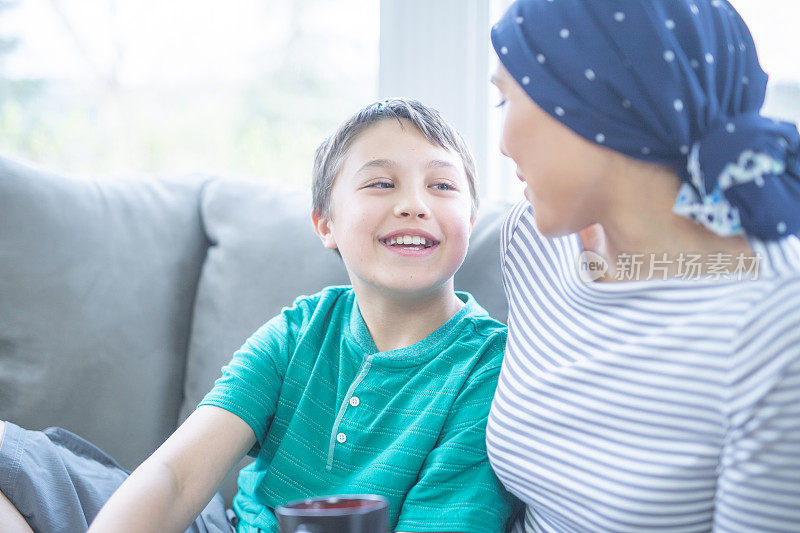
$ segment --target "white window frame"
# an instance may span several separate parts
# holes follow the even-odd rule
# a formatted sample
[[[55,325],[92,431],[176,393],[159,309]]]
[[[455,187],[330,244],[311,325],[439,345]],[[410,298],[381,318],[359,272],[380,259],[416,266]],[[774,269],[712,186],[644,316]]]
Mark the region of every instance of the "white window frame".
[[[489,78],[492,53],[489,43],[489,30],[493,22],[512,0],[381,0],[380,8],[379,97],[404,96],[415,98],[437,109],[463,134],[473,150],[480,179],[479,195],[487,200],[506,198],[514,180],[513,164],[503,161],[498,149],[499,127],[499,114],[491,111]]]

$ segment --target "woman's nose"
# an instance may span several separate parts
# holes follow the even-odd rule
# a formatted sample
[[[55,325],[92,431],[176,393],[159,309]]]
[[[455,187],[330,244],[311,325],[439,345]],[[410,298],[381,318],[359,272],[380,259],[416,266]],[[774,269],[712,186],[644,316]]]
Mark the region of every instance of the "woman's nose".
[[[505,147],[505,142],[501,139],[499,146],[499,149],[502,155],[503,155],[510,158],[511,157],[508,153]]]

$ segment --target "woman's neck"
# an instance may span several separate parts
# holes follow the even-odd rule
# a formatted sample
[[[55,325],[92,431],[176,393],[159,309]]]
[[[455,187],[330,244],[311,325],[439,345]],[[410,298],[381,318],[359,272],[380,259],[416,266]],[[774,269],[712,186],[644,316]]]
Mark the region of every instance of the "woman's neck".
[[[600,281],[637,280],[671,278],[687,274],[686,261],[694,261],[698,266],[693,268],[691,274],[706,274],[710,268],[719,270],[719,253],[734,259],[722,269],[732,273],[738,256],[754,261],[753,251],[744,235],[722,237],[701,225],[673,212],[673,206],[681,183],[671,169],[644,163],[640,165],[627,165],[610,184],[614,193],[601,211],[599,223],[581,230],[578,234],[585,250],[593,251],[605,259],[610,268]],[[711,266],[715,257],[717,266]]]

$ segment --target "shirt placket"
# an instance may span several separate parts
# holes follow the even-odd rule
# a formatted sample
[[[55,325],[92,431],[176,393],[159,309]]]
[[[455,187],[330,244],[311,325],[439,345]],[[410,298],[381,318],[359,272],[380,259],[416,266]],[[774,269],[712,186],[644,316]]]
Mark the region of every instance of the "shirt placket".
[[[371,362],[373,358],[373,354],[365,354],[359,371],[356,377],[350,386],[343,400],[332,428],[330,436],[329,450],[326,468],[327,472],[332,470],[333,460],[336,447],[346,445],[348,437],[347,433],[339,430],[342,421],[347,411],[348,407],[356,407],[360,404],[360,400],[354,393],[358,386],[368,373],[371,367]]]

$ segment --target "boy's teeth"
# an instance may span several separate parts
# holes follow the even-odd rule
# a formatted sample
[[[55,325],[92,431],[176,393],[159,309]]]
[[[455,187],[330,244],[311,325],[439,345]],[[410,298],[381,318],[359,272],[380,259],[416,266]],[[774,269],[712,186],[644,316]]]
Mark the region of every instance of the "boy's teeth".
[[[405,235],[407,236],[402,236],[394,237],[387,239],[386,243],[389,245],[418,245],[427,246],[427,241],[424,237]]]

